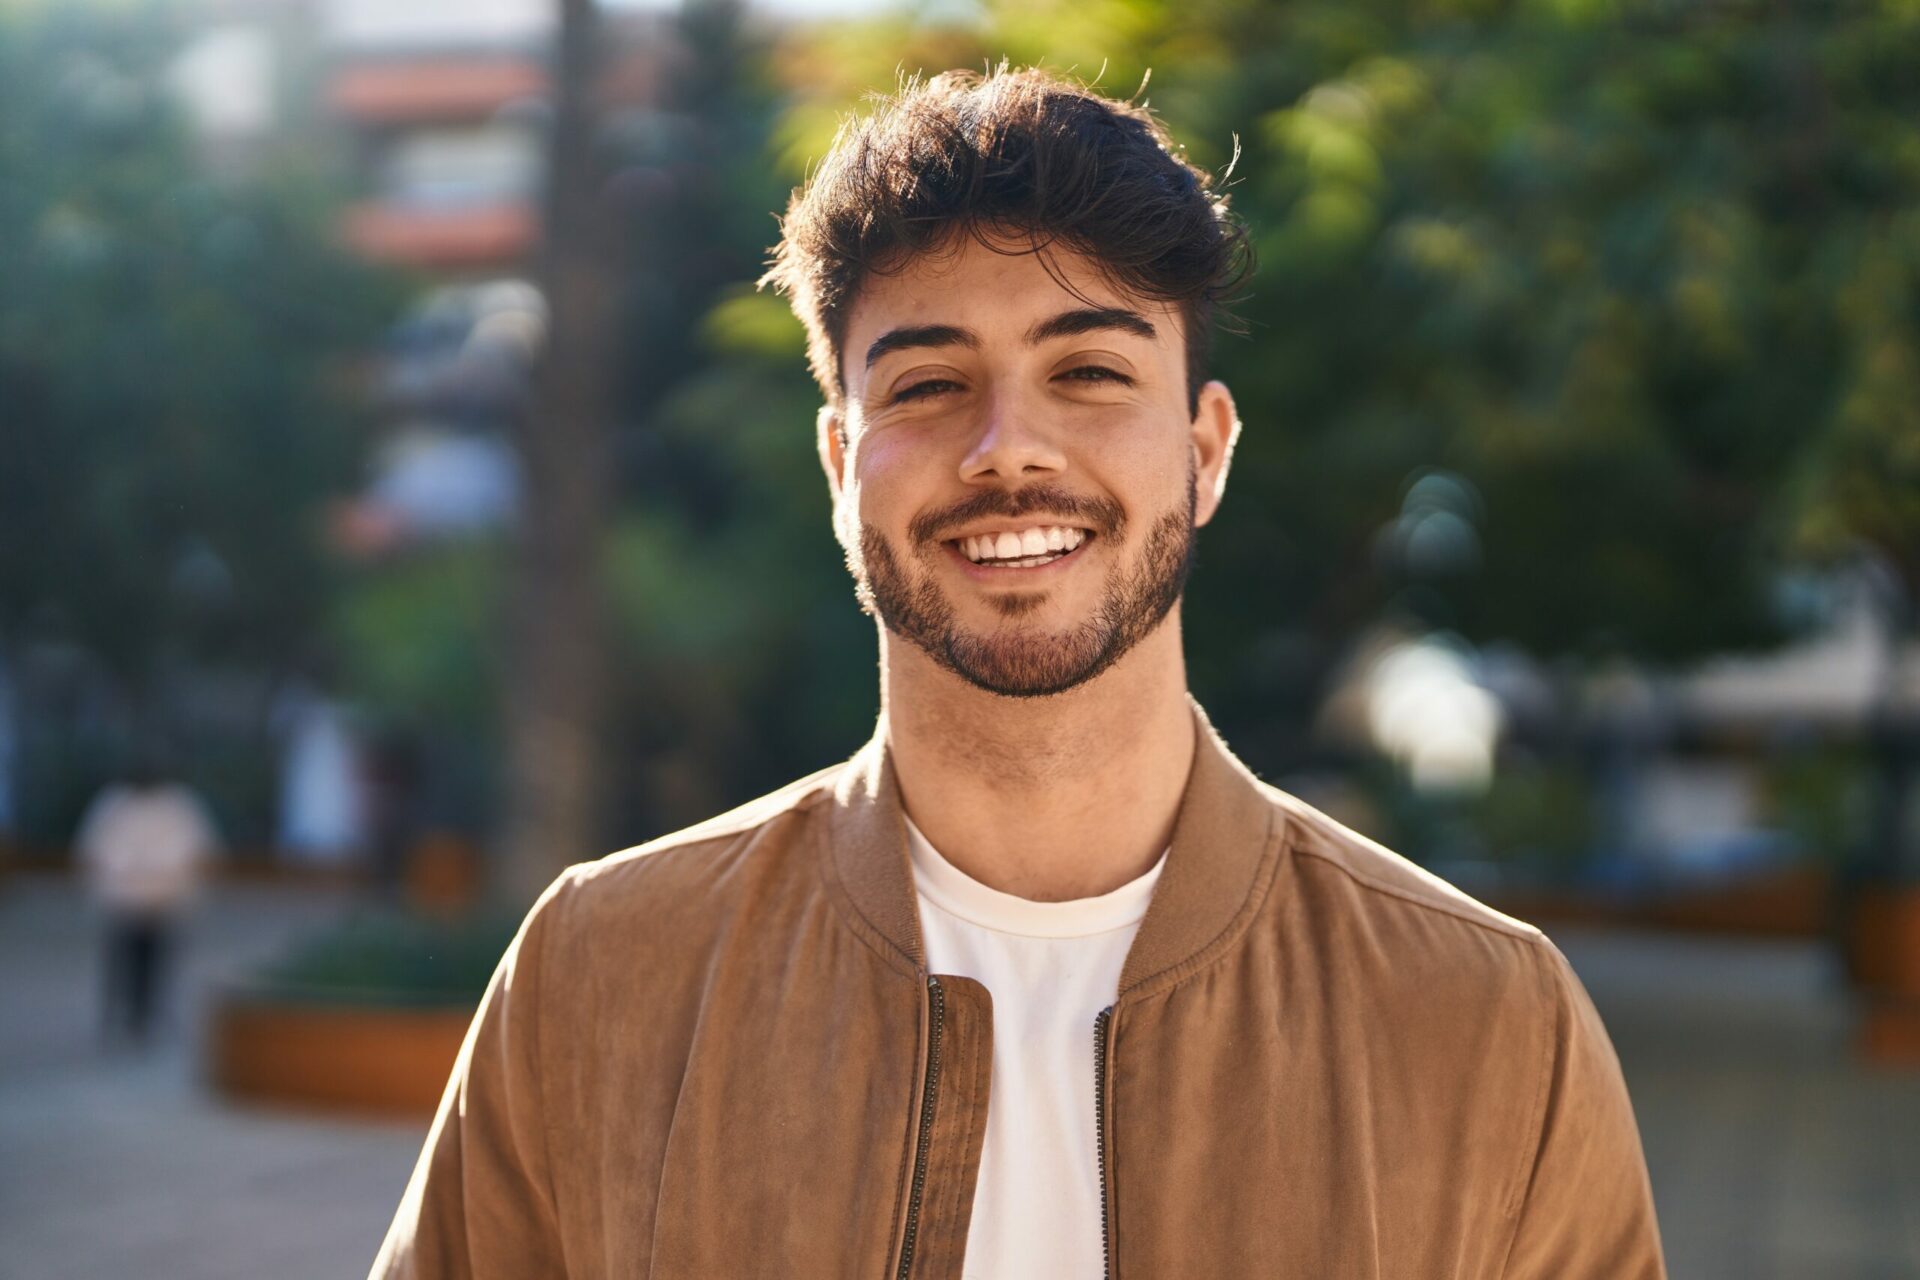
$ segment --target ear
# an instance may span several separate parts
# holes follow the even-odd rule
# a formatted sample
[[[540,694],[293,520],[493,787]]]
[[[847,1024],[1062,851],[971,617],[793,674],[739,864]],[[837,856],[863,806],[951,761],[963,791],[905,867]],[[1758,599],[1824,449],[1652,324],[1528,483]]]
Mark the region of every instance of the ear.
[[[845,548],[850,547],[845,496],[847,434],[843,413],[830,405],[822,405],[816,416],[816,443],[822,468],[828,483],[831,500],[831,522],[836,540]]]
[[[846,441],[844,419],[840,411],[829,405],[822,405],[816,417],[817,446],[822,467],[827,479],[832,496],[837,506],[844,484],[845,449]]]
[[[1241,426],[1231,394],[1223,382],[1212,380],[1200,390],[1198,408],[1190,427],[1196,470],[1196,526],[1209,522],[1222,501],[1233,451],[1239,437]]]

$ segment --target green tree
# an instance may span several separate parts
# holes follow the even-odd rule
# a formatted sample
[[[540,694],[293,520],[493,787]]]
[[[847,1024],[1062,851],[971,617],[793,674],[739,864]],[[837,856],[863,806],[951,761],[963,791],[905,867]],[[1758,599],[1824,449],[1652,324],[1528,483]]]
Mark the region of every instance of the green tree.
[[[318,541],[322,501],[352,480],[357,443],[343,393],[347,358],[374,332],[388,296],[380,283],[332,248],[323,189],[311,173],[270,161],[246,179],[210,176],[160,82],[172,41],[163,27],[128,16],[54,12],[0,14],[0,646],[41,638],[71,642],[99,664],[134,715],[153,731],[159,682],[180,664],[231,663],[280,674],[303,661],[337,579]]]

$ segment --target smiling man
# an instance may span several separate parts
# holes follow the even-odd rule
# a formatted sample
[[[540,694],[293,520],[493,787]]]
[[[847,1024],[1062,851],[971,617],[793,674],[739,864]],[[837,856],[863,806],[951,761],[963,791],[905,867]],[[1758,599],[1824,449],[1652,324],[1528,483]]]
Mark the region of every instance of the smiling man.
[[[863,606],[878,620],[882,711],[873,739],[851,759],[698,827],[569,869],[526,917],[479,1010],[374,1273],[394,1277],[1496,1277],[1615,1280],[1664,1274],[1645,1166],[1617,1060],[1588,997],[1553,944],[1248,773],[1187,695],[1178,609],[1200,529],[1220,505],[1239,424],[1228,389],[1203,374],[1215,308],[1245,273],[1244,232],[1146,112],[1037,71],[916,83],[847,129],[788,211],[770,280],[791,294],[825,401],[816,428],[838,536]]]

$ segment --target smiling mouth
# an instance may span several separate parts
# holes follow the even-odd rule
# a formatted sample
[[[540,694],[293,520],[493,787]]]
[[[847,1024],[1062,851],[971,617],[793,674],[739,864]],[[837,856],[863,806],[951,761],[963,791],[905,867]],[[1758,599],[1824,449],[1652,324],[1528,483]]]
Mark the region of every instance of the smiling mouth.
[[[1073,526],[1052,525],[982,534],[946,540],[967,561],[984,568],[1025,569],[1038,568],[1069,556],[1094,536],[1091,531]]]

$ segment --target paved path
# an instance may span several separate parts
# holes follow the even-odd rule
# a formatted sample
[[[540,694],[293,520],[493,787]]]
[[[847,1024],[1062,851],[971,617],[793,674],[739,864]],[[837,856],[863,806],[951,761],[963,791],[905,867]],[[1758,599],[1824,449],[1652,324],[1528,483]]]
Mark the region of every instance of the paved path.
[[[0,893],[0,1280],[89,1280],[123,1276],[154,1280],[332,1280],[363,1276],[419,1149],[424,1127],[308,1119],[230,1107],[205,1092],[189,1027],[198,1026],[200,996],[211,977],[262,956],[348,908],[339,894],[225,886],[208,905],[185,965],[187,999],[157,1051],[103,1053],[93,1040],[94,953],[90,920],[66,883],[26,880]],[[1810,946],[1691,940],[1565,930],[1554,933],[1593,993],[1621,1053],[1648,1152],[1671,1270],[1676,1280],[1879,1280],[1920,1277],[1920,1075],[1866,1071],[1848,1059],[1849,1004],[1824,955]]]
[[[182,958],[181,1003],[151,1052],[101,1049],[96,1033],[97,927],[68,884],[48,881],[12,882],[0,896],[0,1254],[0,1280],[336,1280],[364,1276],[419,1150],[425,1125],[345,1123],[232,1107],[203,1087],[196,1035],[208,984],[349,908],[341,893],[222,886],[205,906]]]
[[[1619,1051],[1646,1149],[1671,1274],[1678,1280],[1915,1280],[1920,1277],[1920,1073],[1867,1069],[1850,1058],[1853,1006],[1834,963],[1814,945],[1698,939],[1559,929],[1553,934],[1592,993]]]

